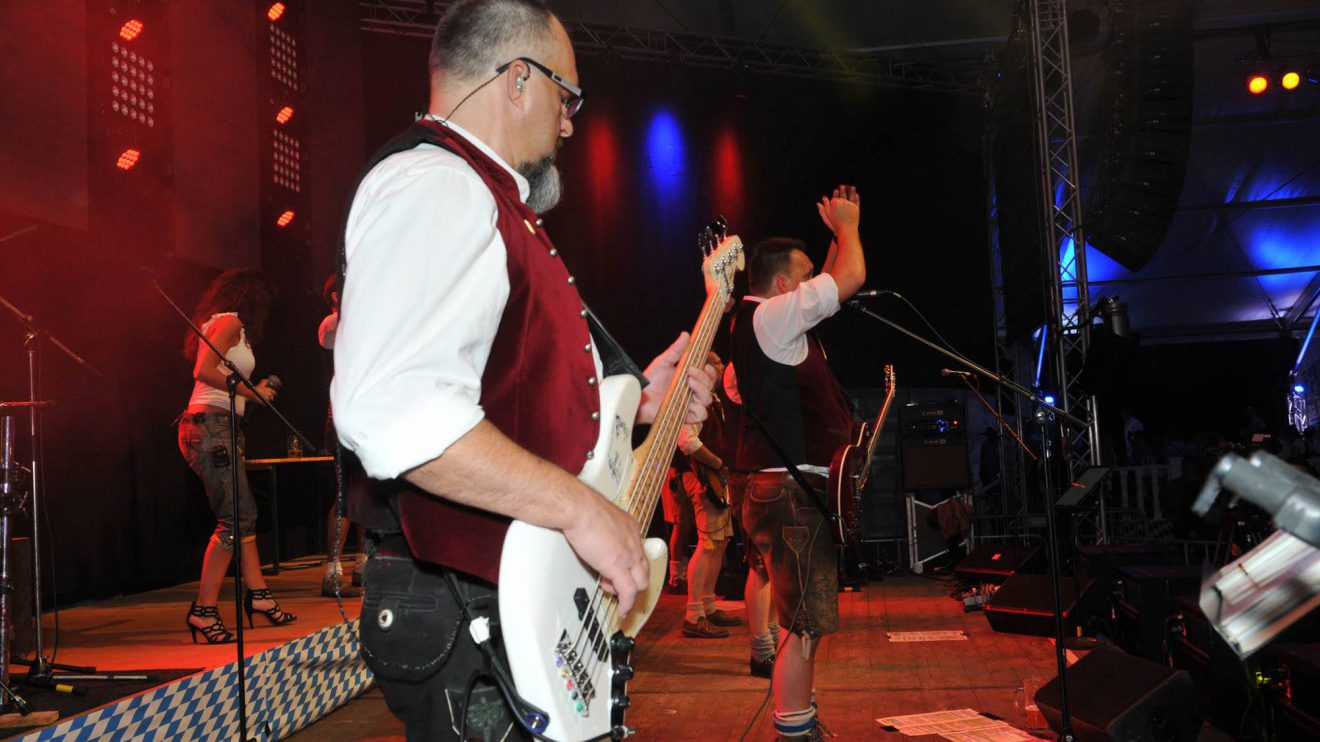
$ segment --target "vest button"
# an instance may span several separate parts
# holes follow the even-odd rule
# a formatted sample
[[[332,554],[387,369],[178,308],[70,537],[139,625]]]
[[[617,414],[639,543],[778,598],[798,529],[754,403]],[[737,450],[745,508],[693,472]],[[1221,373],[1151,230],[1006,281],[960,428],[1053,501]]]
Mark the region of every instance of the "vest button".
[[[586,453],[586,459],[590,460],[594,458],[594,451],[589,449]]]
[[[575,277],[571,276],[569,276],[567,280],[567,283],[571,285],[575,285]]]
[[[535,222],[535,226],[539,227],[543,225],[543,219],[541,218],[537,218]]]
[[[553,248],[551,248],[548,253],[550,257],[556,257],[558,254],[557,249]]]
[[[580,317],[584,319],[588,318],[588,312],[585,308],[580,311]]]
[[[599,421],[601,417],[600,412],[596,411],[598,412],[595,412],[591,413],[591,419],[594,421]]]
[[[592,345],[589,343],[584,346],[584,351],[589,353],[592,349]]]
[[[597,381],[596,377],[590,377],[586,380],[588,385],[593,387],[597,385]]]

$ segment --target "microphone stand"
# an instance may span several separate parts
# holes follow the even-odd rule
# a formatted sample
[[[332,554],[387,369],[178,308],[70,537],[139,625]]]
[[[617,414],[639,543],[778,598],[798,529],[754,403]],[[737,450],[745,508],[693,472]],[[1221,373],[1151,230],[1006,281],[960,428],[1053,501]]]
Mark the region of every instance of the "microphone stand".
[[[1087,422],[1046,401],[1037,393],[980,365],[962,355],[937,344],[863,306],[859,300],[854,299],[846,302],[847,306],[884,324],[959,364],[968,368],[1036,405],[1036,419],[1040,427],[1044,474],[1043,489],[1046,496],[1046,522],[1055,630],[1055,651],[1061,702],[1061,727],[1059,739],[1063,742],[1074,742],[1075,736],[1072,724],[1066,678],[1067,664],[1065,650],[1064,625],[1061,602],[1061,584],[1057,529],[1050,471],[1053,465],[1050,441],[1050,423],[1056,419],[1078,429],[1087,429]]]
[[[240,384],[248,389],[258,401],[274,413],[279,420],[312,451],[319,450],[269,401],[262,398],[253,382],[211,342],[191,318],[163,289],[153,277],[148,277],[149,284],[181,317],[194,334],[212,350],[229,372],[225,382],[228,394],[230,439],[233,460],[230,467],[231,479],[231,506],[236,528],[239,510],[238,498],[241,457],[239,451],[236,403],[237,391]],[[242,587],[242,534],[236,533],[232,548],[235,581],[234,600],[236,615],[236,657],[237,707],[239,719],[238,738],[241,742],[250,742],[247,733],[247,702],[245,688],[245,666]]]
[[[53,334],[37,325],[34,317],[24,312],[0,295],[0,305],[9,311],[26,329],[25,342],[28,375],[29,431],[31,446],[31,464],[29,488],[32,511],[32,533],[35,655],[32,661],[17,659],[12,663],[28,665],[30,670],[16,681],[20,684],[63,691],[68,687],[55,683],[54,670],[86,674],[96,673],[95,668],[52,663],[44,657],[42,621],[41,552],[40,528],[42,519],[44,467],[40,409],[41,365],[40,354],[42,337],[47,340],[69,358],[101,379],[106,380],[105,374],[80,356]],[[10,239],[31,230],[23,229],[4,239]]]

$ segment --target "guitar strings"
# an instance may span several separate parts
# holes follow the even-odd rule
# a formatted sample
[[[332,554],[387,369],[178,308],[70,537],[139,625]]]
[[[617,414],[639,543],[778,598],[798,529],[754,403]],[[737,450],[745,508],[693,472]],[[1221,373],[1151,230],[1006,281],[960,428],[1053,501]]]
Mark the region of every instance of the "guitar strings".
[[[646,525],[642,523],[642,513],[653,513],[660,494],[657,479],[663,475],[660,464],[664,462],[663,473],[667,474],[669,460],[673,456],[661,456],[663,451],[673,447],[691,401],[691,390],[688,384],[672,382],[657,416],[661,422],[644,459],[641,463],[636,489],[646,494],[641,502],[631,502],[626,511],[636,519],[644,532]],[[674,372],[686,379],[689,369],[704,365],[723,311],[712,311],[718,293],[708,296],[697,327],[681,362]],[[618,623],[618,602],[603,589],[598,575],[595,591],[584,615],[596,616],[600,622],[598,628],[604,641],[608,641]],[[585,652],[590,634],[591,619],[587,619],[580,628],[571,648],[575,656],[581,658]],[[584,665],[589,677],[594,676],[602,660],[592,651]],[[597,616],[601,604],[607,602],[604,616]],[[676,407],[684,412],[681,416],[675,411]],[[667,445],[654,445],[667,440]],[[720,307],[725,301],[720,297]]]

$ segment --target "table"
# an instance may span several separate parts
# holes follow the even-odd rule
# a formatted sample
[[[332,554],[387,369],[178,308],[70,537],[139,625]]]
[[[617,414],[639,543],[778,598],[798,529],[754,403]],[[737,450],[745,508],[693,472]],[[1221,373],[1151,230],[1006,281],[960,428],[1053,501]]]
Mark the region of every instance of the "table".
[[[333,463],[335,456],[306,456],[295,457],[244,459],[245,466],[250,470],[270,470],[271,490],[271,507],[272,525],[274,532],[274,550],[272,566],[269,570],[263,570],[263,574],[276,575],[280,573],[280,553],[281,535],[279,521],[278,494],[278,478],[277,474],[279,467],[290,465],[318,464]]]

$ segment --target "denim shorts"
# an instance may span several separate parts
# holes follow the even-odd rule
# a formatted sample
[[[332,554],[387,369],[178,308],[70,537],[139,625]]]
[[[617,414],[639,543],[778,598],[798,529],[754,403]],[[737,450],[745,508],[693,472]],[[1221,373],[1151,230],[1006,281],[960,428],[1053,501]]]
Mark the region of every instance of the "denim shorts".
[[[774,602],[780,625],[795,633],[819,636],[836,631],[838,626],[838,601],[837,550],[829,532],[830,524],[812,499],[808,497],[787,473],[757,473],[749,476],[743,498],[743,520],[747,534],[764,559],[768,570]]]
[[[233,466],[238,468],[238,531],[244,539],[255,534],[257,511],[249,486],[241,455],[236,455],[232,448],[228,413],[214,412],[182,415],[178,428],[178,443],[180,451],[190,467],[203,481],[211,509],[217,520],[215,535],[226,548],[233,548],[234,527]],[[239,443],[241,448],[243,441],[243,432],[239,429]]]

